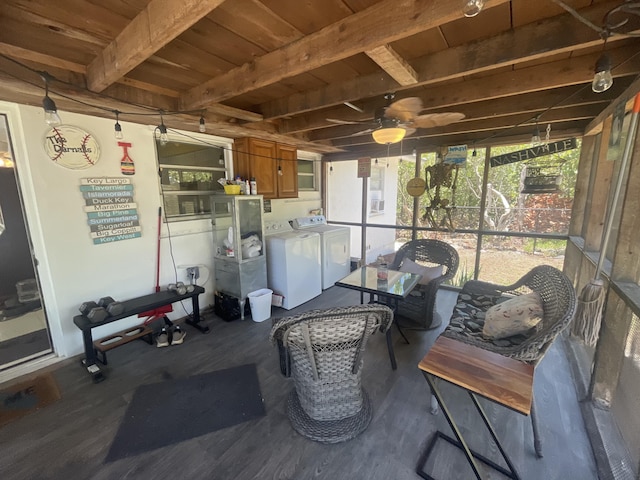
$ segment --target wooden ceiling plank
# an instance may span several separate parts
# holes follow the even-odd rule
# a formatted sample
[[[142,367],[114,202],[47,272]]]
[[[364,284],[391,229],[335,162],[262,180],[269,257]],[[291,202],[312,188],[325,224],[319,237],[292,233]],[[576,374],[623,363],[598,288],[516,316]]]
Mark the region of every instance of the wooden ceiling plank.
[[[100,92],[133,69],[194,24],[225,0],[184,0],[177,2],[170,0],[152,0],[141,13],[132,20],[116,38],[101,53],[96,59],[89,64],[87,71],[87,80],[89,88],[93,91]]]
[[[457,2],[444,2],[433,0],[386,0],[372,6],[365,10],[349,16],[278,50],[275,50],[192,89],[183,96],[182,104],[185,109],[199,108],[208,104],[225,100],[257,88],[277,82],[289,76],[296,75],[365,51],[370,49],[419,32],[461,17],[461,10]],[[486,0],[486,8],[505,3],[509,0]]]
[[[49,55],[33,51],[5,43],[0,43],[0,53],[15,59],[31,61],[42,65],[61,68],[69,70],[73,72],[85,74],[86,72],[86,66],[81,64],[65,60]]]
[[[418,85],[426,85],[471,74],[528,61],[546,56],[599,44],[603,41],[595,32],[568,14],[521,27],[487,39],[455,47],[416,59],[412,63],[419,76]],[[343,82],[330,84],[318,90],[297,94],[261,105],[260,109],[267,120],[281,116],[299,114],[305,112],[367,97],[381,95],[394,89],[401,90],[411,87],[400,87],[389,77],[373,74]],[[586,18],[601,19],[605,12],[618,2],[614,1],[600,4],[580,11]],[[612,37],[609,41],[616,41],[619,37]]]
[[[416,84],[418,80],[418,75],[411,65],[396,52],[391,46],[387,44],[364,52],[388,74],[401,85],[406,86]]]

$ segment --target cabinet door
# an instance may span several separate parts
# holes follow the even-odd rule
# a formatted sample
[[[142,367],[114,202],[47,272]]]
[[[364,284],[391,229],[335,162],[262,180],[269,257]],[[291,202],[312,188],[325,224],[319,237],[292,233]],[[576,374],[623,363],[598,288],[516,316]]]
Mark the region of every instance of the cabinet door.
[[[257,193],[264,196],[264,198],[277,198],[277,172],[275,159],[277,155],[275,143],[268,141],[257,139],[251,139],[250,143],[251,147],[251,157],[250,161],[252,166],[250,176],[255,178],[257,183]]]
[[[292,146],[277,144],[278,169],[277,174],[278,198],[298,198],[297,156],[297,149]]]

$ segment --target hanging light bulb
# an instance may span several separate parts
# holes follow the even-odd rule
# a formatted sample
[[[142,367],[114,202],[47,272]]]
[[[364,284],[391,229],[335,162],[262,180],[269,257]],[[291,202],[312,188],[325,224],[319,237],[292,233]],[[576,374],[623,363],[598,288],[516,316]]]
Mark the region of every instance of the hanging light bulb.
[[[333,167],[331,162],[329,165],[329,173],[331,174],[333,171]]]
[[[278,169],[277,172],[279,176],[283,176],[283,172],[281,167],[282,166],[278,165]]]
[[[199,132],[204,133],[206,132],[206,129],[204,116],[201,115],[199,122]]]
[[[473,148],[472,157],[477,157],[477,152],[475,147]]]
[[[159,126],[158,125],[158,129],[160,132],[160,144],[164,146],[169,140],[167,132],[167,129],[163,121],[163,118],[161,114],[161,122]]]
[[[119,114],[120,112],[116,110],[115,112],[116,118],[116,122],[114,126],[114,135],[117,140],[121,140],[123,139],[123,135],[121,126],[119,123]]]
[[[538,125],[536,123],[536,126],[532,136],[531,141],[532,146],[538,146],[542,143],[541,142],[540,134]]]
[[[482,9],[484,5],[484,0],[464,0],[465,2],[463,8],[463,12],[465,17],[473,17],[479,14]]]
[[[42,77],[45,82],[45,96],[43,100],[43,107],[45,114],[45,122],[51,126],[56,126],[62,123],[61,119],[57,112],[57,108],[55,102],[49,97],[48,92],[48,83],[49,79],[48,74],[43,74]]]
[[[609,56],[607,53],[603,53],[597,61],[595,68],[595,72],[592,84],[592,90],[596,93],[601,93],[609,89],[613,84],[613,78],[611,74],[611,61]]]

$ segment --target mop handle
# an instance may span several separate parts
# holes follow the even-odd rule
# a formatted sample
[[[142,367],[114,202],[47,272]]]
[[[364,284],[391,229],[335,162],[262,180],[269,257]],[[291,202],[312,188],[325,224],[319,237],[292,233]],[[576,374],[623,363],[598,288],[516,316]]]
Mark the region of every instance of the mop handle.
[[[156,277],[155,292],[160,292],[160,257],[161,235],[162,206],[158,210],[157,233],[157,250],[156,255],[157,253],[156,260]]]
[[[614,217],[614,213],[619,197],[623,182],[627,164],[630,157],[632,148],[635,138],[638,122],[638,115],[640,111],[640,93],[636,94],[630,122],[629,132],[627,136],[625,147],[611,205],[603,235],[598,262],[594,278],[596,279],[599,277],[604,261]]]

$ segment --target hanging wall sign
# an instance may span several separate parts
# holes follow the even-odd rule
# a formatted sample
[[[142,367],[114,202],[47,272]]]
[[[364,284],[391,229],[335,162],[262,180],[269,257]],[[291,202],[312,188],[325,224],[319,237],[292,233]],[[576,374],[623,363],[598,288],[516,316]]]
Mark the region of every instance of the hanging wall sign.
[[[408,181],[406,189],[410,196],[415,197],[419,197],[425,192],[426,188],[426,181],[420,177],[416,177]]]
[[[444,157],[444,163],[452,164],[456,164],[460,165],[465,163],[467,158],[467,145],[458,145],[456,146],[448,146],[447,151]]]
[[[91,237],[94,244],[101,244],[141,237],[141,229],[137,209],[137,205],[134,201],[133,194],[134,189],[130,178],[93,177],[95,178],[85,178],[81,180],[80,190],[85,201],[84,210],[87,214]]]
[[[359,158],[357,161],[357,169],[358,167],[357,176],[359,178],[367,178],[371,176],[371,158]]]
[[[89,168],[96,164],[100,158],[100,149],[98,143],[93,135],[83,129],[69,125],[61,125],[52,128],[45,136],[44,143],[44,148],[49,158],[57,164],[70,169],[84,169]]]
[[[526,149],[490,158],[490,163],[491,167],[495,167],[517,162],[527,160],[564,151],[573,149],[577,147],[577,142],[575,138],[571,138]]]
[[[122,142],[118,142],[118,145],[123,148],[123,156],[121,159],[121,173],[124,175],[135,175],[135,167],[133,159],[129,155],[128,148],[132,147],[132,143]]]

